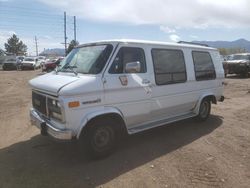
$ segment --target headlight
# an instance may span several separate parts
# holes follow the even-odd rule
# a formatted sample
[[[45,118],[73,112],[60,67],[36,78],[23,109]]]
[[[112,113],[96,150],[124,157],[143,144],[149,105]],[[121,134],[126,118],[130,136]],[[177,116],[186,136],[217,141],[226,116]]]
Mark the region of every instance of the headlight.
[[[63,118],[61,105],[59,101],[55,99],[52,99],[48,98],[48,109],[49,115],[48,113],[49,117],[50,117],[60,121],[63,121]]]

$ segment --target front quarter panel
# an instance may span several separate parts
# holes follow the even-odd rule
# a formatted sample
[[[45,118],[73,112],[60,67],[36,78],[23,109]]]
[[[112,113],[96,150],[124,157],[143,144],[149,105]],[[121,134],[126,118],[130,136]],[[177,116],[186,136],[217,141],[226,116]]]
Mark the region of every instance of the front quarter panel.
[[[66,124],[67,128],[72,130],[75,134],[75,136],[77,135],[79,131],[79,127],[83,126],[84,123],[88,114],[90,114],[96,112],[104,111],[104,101],[103,86],[102,82],[101,77],[95,76],[87,76],[89,77],[84,76],[77,81],[65,86],[60,90],[58,94],[63,100],[65,112],[66,120]],[[79,102],[79,106],[73,107],[69,107],[69,102]]]

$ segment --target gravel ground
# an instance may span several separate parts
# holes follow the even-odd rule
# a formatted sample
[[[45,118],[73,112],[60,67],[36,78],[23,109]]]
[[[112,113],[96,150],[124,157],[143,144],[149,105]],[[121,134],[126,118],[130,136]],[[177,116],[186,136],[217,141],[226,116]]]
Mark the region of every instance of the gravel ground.
[[[78,153],[76,143],[60,143],[39,135],[39,130],[30,126],[28,109],[31,105],[31,92],[28,86],[28,80],[40,74],[40,70],[35,71],[0,71],[0,188],[16,187],[20,188],[49,187],[55,188],[74,187],[163,187],[250,187],[250,79],[241,79],[233,75],[226,79],[225,94],[225,101],[212,106],[212,115],[205,123],[198,123],[191,119],[158,128],[135,135],[126,138],[115,153],[106,159],[95,161],[91,161],[80,157]]]

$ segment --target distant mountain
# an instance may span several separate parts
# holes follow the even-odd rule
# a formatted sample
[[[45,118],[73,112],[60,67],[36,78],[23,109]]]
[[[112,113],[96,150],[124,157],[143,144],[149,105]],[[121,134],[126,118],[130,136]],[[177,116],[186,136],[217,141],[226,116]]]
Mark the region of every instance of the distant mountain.
[[[65,52],[65,50],[63,49],[57,48],[53,48],[55,49],[47,49],[40,53],[39,55],[44,56],[64,56]]]
[[[243,39],[238,39],[240,40],[230,41],[232,42],[228,41],[194,41],[192,42],[206,44],[209,46],[217,48],[239,48],[246,49],[249,53],[250,51],[250,41]]]

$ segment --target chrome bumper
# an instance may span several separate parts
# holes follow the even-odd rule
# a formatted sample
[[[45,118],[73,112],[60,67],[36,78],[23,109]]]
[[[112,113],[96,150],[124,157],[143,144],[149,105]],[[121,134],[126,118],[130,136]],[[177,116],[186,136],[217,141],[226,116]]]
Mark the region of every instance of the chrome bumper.
[[[49,135],[54,138],[61,140],[71,140],[73,136],[72,135],[72,131],[70,130],[65,130],[67,129],[62,130],[54,127],[51,123],[45,120],[32,108],[30,110],[30,116],[31,124],[37,127],[41,130],[41,134],[44,135]]]

